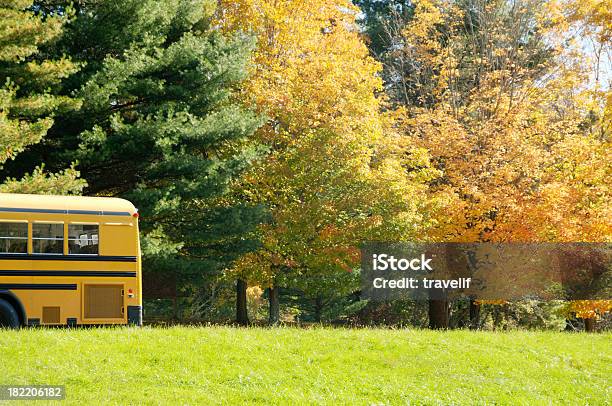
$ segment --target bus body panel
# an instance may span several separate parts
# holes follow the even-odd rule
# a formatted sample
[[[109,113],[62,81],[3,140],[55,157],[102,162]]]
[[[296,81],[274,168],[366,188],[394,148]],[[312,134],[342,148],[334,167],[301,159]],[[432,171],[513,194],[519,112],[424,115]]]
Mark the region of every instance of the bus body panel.
[[[130,203],[122,199],[70,197],[23,195],[0,194],[0,224],[27,222],[28,230],[27,253],[0,252],[0,291],[12,292],[22,304],[26,313],[24,324],[38,325],[111,324],[126,324],[133,322],[140,324],[141,320],[129,320],[128,315],[135,317],[142,312],[142,299],[141,266],[137,211]],[[62,254],[38,254],[33,252],[33,226],[37,224],[60,224],[63,229]],[[71,225],[97,227],[97,254],[75,254],[69,252],[69,229]]]

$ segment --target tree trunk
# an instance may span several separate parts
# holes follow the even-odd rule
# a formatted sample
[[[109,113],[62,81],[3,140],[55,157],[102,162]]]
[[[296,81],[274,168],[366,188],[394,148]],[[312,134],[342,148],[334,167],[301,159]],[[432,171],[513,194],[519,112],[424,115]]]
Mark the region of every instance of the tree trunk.
[[[585,332],[594,332],[595,330],[595,319],[593,318],[586,318],[582,320],[584,320],[584,324]]]
[[[501,323],[503,317],[501,313],[500,306],[498,305],[494,305],[493,308],[493,331],[497,331],[498,327],[500,327]]]
[[[178,300],[176,296],[174,296],[173,299],[173,319],[176,321],[178,321],[179,317],[178,302]]]
[[[475,299],[470,299],[469,308],[469,319],[470,317],[469,327],[471,330],[475,330],[479,328],[480,315],[481,305],[474,300]]]
[[[315,321],[317,322],[321,322],[322,317],[323,303],[321,296],[317,296],[315,300]]]
[[[236,322],[240,325],[245,326],[249,324],[247,309],[247,297],[246,293],[247,289],[247,282],[238,278],[236,286]]]
[[[448,298],[448,290],[441,288],[430,288],[428,293],[429,297],[428,304],[429,329],[441,329],[445,330],[449,328],[450,316],[450,304]],[[455,264],[453,260],[459,253],[457,244],[447,244],[444,248],[443,253],[446,264],[445,268],[435,272],[435,275],[429,275],[431,278],[436,277],[443,279],[447,279],[453,275],[453,271]]]
[[[429,329],[447,329],[449,325],[449,304],[448,300],[429,300]]]
[[[279,293],[279,289],[276,285],[269,288],[269,324],[273,326],[278,324],[280,320],[280,316]]]

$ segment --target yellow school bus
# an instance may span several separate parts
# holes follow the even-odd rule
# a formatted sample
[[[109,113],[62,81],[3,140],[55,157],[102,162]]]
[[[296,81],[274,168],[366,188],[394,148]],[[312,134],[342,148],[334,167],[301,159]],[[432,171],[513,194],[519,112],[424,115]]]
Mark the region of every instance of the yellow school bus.
[[[117,198],[10,194],[0,193],[0,326],[11,327],[44,325],[59,326],[118,324],[142,325],[141,266],[137,210],[129,201]]]

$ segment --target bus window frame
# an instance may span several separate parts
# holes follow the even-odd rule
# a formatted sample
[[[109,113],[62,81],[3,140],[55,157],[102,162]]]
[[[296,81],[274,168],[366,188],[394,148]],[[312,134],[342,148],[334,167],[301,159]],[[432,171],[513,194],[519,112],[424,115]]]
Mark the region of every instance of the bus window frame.
[[[65,251],[67,255],[74,256],[78,256],[93,257],[100,256],[100,234],[101,226],[99,222],[74,221],[70,221],[65,224],[65,235],[67,236],[66,241],[65,247]],[[71,225],[96,225],[98,228],[98,249],[96,254],[86,253],[70,253],[70,241],[69,226]]]
[[[30,236],[31,228],[29,220],[7,219],[0,219],[0,223],[9,223],[26,224],[26,237],[6,237],[0,236],[0,239],[4,240],[5,239],[14,239],[21,240],[26,239],[26,252],[6,252],[0,251],[0,254],[7,254],[28,255],[30,252]]]
[[[66,233],[67,229],[65,221],[43,220],[34,220],[29,227],[29,241],[31,241],[31,253],[37,255],[60,256],[65,255],[67,242]],[[51,253],[47,252],[43,253],[34,253],[34,240],[51,240],[55,241],[60,240],[55,238],[49,238],[33,237],[33,229],[35,224],[61,224],[62,226],[63,237],[62,238],[62,253]]]

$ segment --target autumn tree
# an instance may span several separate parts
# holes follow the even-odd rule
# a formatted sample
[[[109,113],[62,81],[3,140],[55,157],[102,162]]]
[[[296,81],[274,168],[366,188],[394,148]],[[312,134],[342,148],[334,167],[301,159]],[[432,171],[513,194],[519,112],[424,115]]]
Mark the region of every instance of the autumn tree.
[[[442,175],[430,184],[432,193],[452,192],[451,215],[440,219],[433,235],[448,241],[575,241],[590,241],[609,237],[609,192],[605,194],[609,141],[591,130],[590,120],[600,120],[604,116],[588,107],[599,104],[588,91],[580,91],[589,78],[577,48],[555,43],[550,27],[555,25],[545,15],[547,3],[543,1],[431,1],[423,0],[415,3],[414,18],[403,30],[403,45],[398,51],[397,58],[404,58],[410,63],[403,82],[405,98],[399,100],[406,108],[405,132],[411,141],[428,150]],[[432,327],[444,327],[446,303],[434,303],[439,309],[429,314],[440,321]],[[596,168],[588,173],[585,167]]]
[[[258,38],[250,78],[242,93],[242,100],[268,117],[268,121],[255,135],[271,149],[270,155],[255,165],[243,178],[241,198],[267,204],[271,213],[271,221],[259,227],[258,234],[263,246],[260,250],[242,257],[233,269],[234,276],[270,287],[271,308],[270,323],[278,322],[278,286],[299,287],[315,301],[323,302],[330,291],[340,295],[357,289],[356,278],[351,272],[357,269],[359,244],[366,239],[415,239],[420,226],[426,227],[428,210],[425,206],[422,180],[429,176],[426,154],[406,161],[397,155],[391,140],[394,132],[392,116],[381,114],[382,101],[375,95],[381,91],[380,65],[370,57],[356,25],[358,10],[346,0],[328,0],[320,2],[293,1],[228,0],[220,2],[217,21],[226,31],[252,33]],[[413,168],[410,177],[404,176],[408,168]]]
[[[79,108],[80,102],[76,99],[56,94],[62,81],[78,70],[79,66],[66,57],[50,58],[47,51],[62,33],[63,26],[67,19],[66,15],[56,15],[42,18],[32,6],[32,2],[27,0],[17,0],[0,4],[0,178],[0,192],[43,193],[65,194],[70,193],[79,193],[86,183],[78,178],[79,173],[73,166],[55,173],[45,173],[43,162],[37,161],[27,169],[29,173],[20,175],[18,179],[11,177],[12,172],[2,167],[31,145],[43,142],[48,130],[54,124],[54,115]]]
[[[603,241],[610,242],[612,233],[612,210],[610,202],[610,173],[612,173],[610,150],[610,142],[612,134],[612,78],[610,74],[612,67],[612,4],[608,1],[554,1],[550,2],[548,10],[556,38],[562,38],[565,43],[574,43],[580,46],[579,58],[584,65],[583,69],[588,75],[587,86],[582,86],[579,90],[581,112],[588,117],[583,123],[583,131],[587,132],[599,142],[585,140],[575,149],[565,148],[562,152],[567,163],[564,169],[568,179],[572,180],[569,185],[562,185],[561,198],[557,198],[556,204],[552,204],[549,196],[543,203],[536,216],[548,209],[558,209],[550,206],[560,206],[572,215],[565,218],[555,217],[549,229],[563,230],[561,238],[597,242]],[[612,310],[612,300],[578,300],[570,302],[566,308],[568,315],[583,319],[586,331],[595,330],[595,321],[604,314]],[[550,221],[550,214],[545,218]]]

